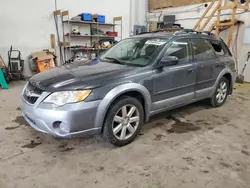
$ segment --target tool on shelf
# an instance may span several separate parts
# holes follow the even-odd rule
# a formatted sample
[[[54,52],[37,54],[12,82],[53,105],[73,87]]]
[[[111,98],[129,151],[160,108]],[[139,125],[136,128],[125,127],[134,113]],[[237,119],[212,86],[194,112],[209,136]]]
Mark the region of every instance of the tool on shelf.
[[[64,33],[66,39],[62,42],[68,42],[68,44],[65,48],[71,58],[66,59],[65,63],[72,62],[79,54],[81,50],[86,54],[86,50],[83,45],[79,44],[75,45],[76,41],[85,40],[84,43],[88,40],[88,44],[84,46],[88,46],[88,50],[92,54],[88,57],[91,59],[100,55],[100,53],[107,49],[106,46],[110,47],[116,42],[108,42],[111,40],[115,41],[116,37],[122,40],[122,17],[113,17],[113,23],[106,23],[106,16],[102,15],[86,13],[79,14],[78,16],[69,19],[69,11],[64,11],[66,14],[62,13],[63,21],[63,27],[65,27],[66,33]],[[79,27],[82,25],[89,25],[89,32],[81,32],[81,29]],[[101,40],[105,39],[107,45],[99,45],[99,41],[103,41]],[[118,32],[116,32],[117,26],[120,26],[120,34],[118,37]],[[113,27],[110,29],[107,27]]]

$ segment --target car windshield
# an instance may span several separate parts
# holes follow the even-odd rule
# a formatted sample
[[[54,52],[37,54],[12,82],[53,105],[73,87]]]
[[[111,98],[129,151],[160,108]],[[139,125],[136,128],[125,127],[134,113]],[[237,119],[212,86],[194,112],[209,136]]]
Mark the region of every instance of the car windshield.
[[[166,38],[129,38],[131,39],[126,39],[120,42],[113,47],[100,57],[101,60],[128,65],[135,66],[146,66],[150,64],[152,59],[156,56],[166,43],[168,39]]]

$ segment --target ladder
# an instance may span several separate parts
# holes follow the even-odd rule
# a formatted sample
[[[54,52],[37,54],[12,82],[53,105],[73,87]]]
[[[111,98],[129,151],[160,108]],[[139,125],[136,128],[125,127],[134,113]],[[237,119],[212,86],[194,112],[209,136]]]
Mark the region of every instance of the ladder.
[[[227,42],[227,46],[230,47],[232,40],[234,28],[234,25],[237,23],[236,16],[237,9],[249,10],[249,2],[250,0],[246,0],[244,5],[239,4],[238,0],[233,0],[233,2],[229,0],[224,0],[224,4],[221,0],[215,1],[217,0],[212,0],[212,1],[200,18],[196,24],[193,29],[200,32],[204,30],[212,18],[216,13],[217,11],[217,20],[213,23],[211,25],[207,31],[211,32],[216,29],[216,36],[219,36],[222,29],[222,28],[226,26],[229,27],[229,30]],[[224,10],[232,10],[232,15],[231,19],[227,20],[221,20],[221,11],[223,11]],[[204,18],[208,15],[209,12],[211,12],[208,17],[204,22],[202,22]],[[212,9],[214,10],[210,11],[215,4],[217,1],[217,5]]]

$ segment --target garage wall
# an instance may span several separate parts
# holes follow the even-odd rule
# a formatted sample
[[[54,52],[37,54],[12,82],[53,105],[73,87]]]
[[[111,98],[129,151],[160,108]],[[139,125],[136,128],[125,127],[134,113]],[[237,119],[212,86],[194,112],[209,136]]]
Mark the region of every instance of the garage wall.
[[[20,1],[14,0],[0,0],[0,29],[1,27],[0,36],[0,53],[7,64],[7,52],[12,44],[15,49],[20,49],[25,60],[25,70],[24,72],[26,76],[32,76],[28,66],[27,59],[31,52],[38,51],[50,48],[50,34],[56,34],[54,19],[52,13],[55,9],[55,0],[24,0]],[[123,16],[123,39],[130,35],[131,28],[130,24],[145,24],[146,9],[145,4],[146,6],[145,0],[139,0],[135,1],[131,0],[72,0],[57,0],[57,5],[58,9],[66,10],[70,10],[70,16],[74,16],[82,12],[98,13],[101,14],[106,15],[107,22],[112,22],[114,16]]]
[[[199,4],[175,8],[171,8],[154,11],[151,11],[148,15],[148,21],[156,21],[161,20],[163,19],[163,15],[176,15],[176,23],[177,23],[181,24],[184,28],[189,29],[193,29],[194,26],[201,16],[205,10],[205,3],[201,4]],[[246,59],[246,55],[249,50],[250,52],[250,45],[248,44],[244,44],[243,37],[245,32],[245,28],[250,26],[250,12],[244,12],[243,10],[239,10],[237,13],[237,19],[242,21],[246,24],[241,25],[240,27],[238,39],[237,43],[238,49],[238,56],[239,70],[241,71]],[[232,11],[228,10],[226,11],[222,11],[223,16],[222,19],[227,19],[231,18],[231,12]],[[245,79],[246,81],[250,82],[250,66],[248,66],[245,72]],[[226,42],[227,38],[228,31],[225,31],[220,34],[220,37],[224,39]],[[230,46],[234,46],[234,41],[236,33],[237,27],[235,27],[235,28],[232,45]],[[209,22],[212,23],[216,20],[216,17],[215,17]],[[211,25],[209,23],[206,29]],[[214,8],[216,5],[215,3]]]

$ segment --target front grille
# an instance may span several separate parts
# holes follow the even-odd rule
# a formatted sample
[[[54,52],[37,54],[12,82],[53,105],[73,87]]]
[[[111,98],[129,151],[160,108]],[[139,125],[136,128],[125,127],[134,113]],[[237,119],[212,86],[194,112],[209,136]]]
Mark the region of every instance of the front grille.
[[[33,84],[29,82],[24,91],[23,96],[25,100],[31,104],[34,104],[42,93],[44,91]]]
[[[33,104],[37,101],[38,97],[30,97],[24,94],[24,96],[25,100],[31,104]]]
[[[31,91],[32,91],[37,94],[41,95],[43,91],[43,90],[39,88],[36,86],[34,85],[36,84],[32,84],[29,82],[27,86],[27,88]]]

